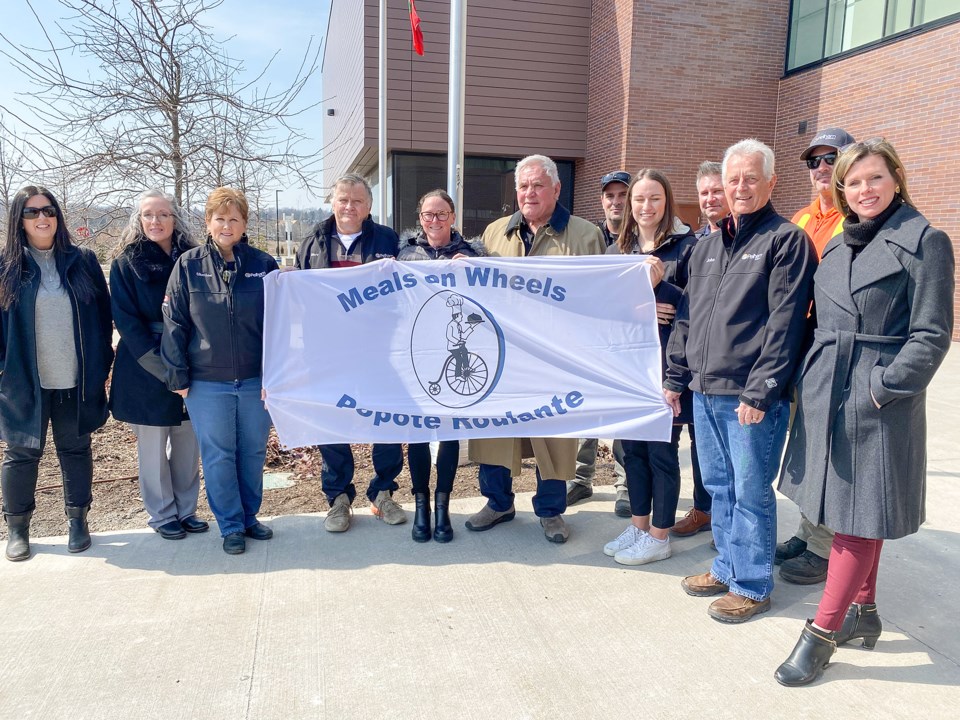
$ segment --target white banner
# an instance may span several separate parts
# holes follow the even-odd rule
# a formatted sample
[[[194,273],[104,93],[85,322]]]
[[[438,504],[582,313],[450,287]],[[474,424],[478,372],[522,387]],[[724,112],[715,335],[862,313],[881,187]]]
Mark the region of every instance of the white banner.
[[[408,442],[489,437],[599,437],[669,441],[673,416],[662,395],[660,350],[654,297],[642,256],[605,256],[502,258],[408,262],[388,260],[347,268],[272,273],[265,278],[264,379],[268,408],[282,443],[289,447],[333,443]]]

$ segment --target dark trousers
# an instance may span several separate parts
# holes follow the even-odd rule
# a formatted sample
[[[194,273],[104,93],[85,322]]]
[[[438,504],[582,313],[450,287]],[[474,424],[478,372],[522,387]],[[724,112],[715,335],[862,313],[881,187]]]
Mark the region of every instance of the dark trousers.
[[[319,445],[323,462],[321,477],[322,489],[331,505],[339,494],[346,492],[351,504],[357,495],[353,480],[355,466],[350,444]],[[367,496],[372,502],[379,492],[384,490],[392,492],[400,488],[395,481],[403,469],[402,445],[398,444],[372,444],[372,458],[375,474],[367,489]]]
[[[67,390],[41,390],[41,434],[40,447],[35,449],[8,445],[5,451],[0,476],[2,487],[4,513],[16,515],[32,512],[35,508],[35,493],[38,475],[38,469],[45,445],[47,426],[52,423],[54,443],[60,465],[66,507],[85,507],[90,505],[93,471],[90,434],[78,435],[78,391],[74,388]]]
[[[429,484],[431,468],[431,459],[429,443],[410,443],[408,447],[408,463],[412,483],[412,490],[414,494],[429,493]],[[437,476],[436,493],[451,493],[459,461],[459,440],[440,441],[437,458]]]
[[[695,427],[693,423],[686,424],[690,440],[690,450],[694,489],[693,494],[694,507],[704,513],[710,514],[712,509],[712,498],[703,485],[702,476],[700,470],[699,460],[696,443]]]
[[[498,512],[507,512],[513,505],[515,496],[512,490],[512,479],[509,468],[497,465],[479,464],[479,482],[481,494],[486,497],[491,508]],[[563,480],[543,479],[538,466],[536,471],[537,489],[533,499],[533,506],[536,517],[547,518],[562,514],[566,509],[566,484]]]
[[[675,523],[680,487],[680,472],[678,451],[681,426],[673,426],[671,442],[662,442],[623,440],[624,458],[631,509],[633,516],[644,516],[652,514],[651,526],[663,529],[671,528]]]

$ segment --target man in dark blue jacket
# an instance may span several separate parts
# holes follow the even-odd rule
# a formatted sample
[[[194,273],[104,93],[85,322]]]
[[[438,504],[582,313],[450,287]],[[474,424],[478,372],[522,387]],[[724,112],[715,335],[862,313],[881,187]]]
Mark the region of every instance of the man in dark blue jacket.
[[[370,214],[373,199],[371,187],[361,175],[347,174],[335,180],[332,200],[333,215],[318,225],[313,234],[297,249],[296,269],[321,269],[354,266],[385,258],[396,258],[399,247],[399,238],[393,229],[374,222]],[[321,476],[322,488],[331,506],[323,527],[330,532],[345,532],[349,527],[356,490],[353,483],[354,461],[350,444],[319,445],[323,461]],[[406,523],[404,511],[392,498],[392,493],[399,488],[396,482],[403,465],[401,444],[373,444],[372,453],[375,475],[368,487],[367,493],[373,513],[390,525]]]
[[[769,200],[776,182],[773,151],[758,140],[744,140],[727,149],[723,162],[723,183],[731,215],[720,223],[720,230],[698,241],[688,265],[689,280],[667,351],[669,365],[664,384],[664,395],[678,415],[680,394],[688,385],[694,392],[694,414],[703,484],[712,497],[712,527],[718,554],[709,572],[683,579],[682,586],[688,594],[698,596],[725,595],[711,604],[708,613],[721,622],[738,623],[769,609],[776,538],[776,501],[772,485],[779,468],[789,415],[788,387],[801,353],[817,260],[813,245],[803,231],[776,213]]]

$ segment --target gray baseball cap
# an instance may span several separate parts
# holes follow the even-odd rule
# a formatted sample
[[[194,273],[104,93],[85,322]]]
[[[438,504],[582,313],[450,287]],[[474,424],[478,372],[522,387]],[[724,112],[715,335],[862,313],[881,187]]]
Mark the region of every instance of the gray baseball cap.
[[[840,150],[849,145],[853,144],[855,140],[851,135],[841,128],[828,128],[818,131],[808,146],[803,152],[800,157],[801,160],[806,160],[810,155],[814,148],[820,146],[825,146],[834,148]]]
[[[607,185],[616,182],[621,183],[625,185],[629,185],[632,179],[630,174],[621,170],[606,173],[601,179],[601,192],[605,189]]]

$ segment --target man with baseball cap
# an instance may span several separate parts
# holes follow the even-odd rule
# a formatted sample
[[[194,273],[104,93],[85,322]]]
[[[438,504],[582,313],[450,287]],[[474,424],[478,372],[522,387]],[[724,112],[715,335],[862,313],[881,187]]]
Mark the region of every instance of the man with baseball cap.
[[[602,232],[607,247],[613,245],[617,240],[625,213],[629,212],[628,187],[632,179],[630,174],[622,170],[617,170],[605,174],[601,179],[601,202],[605,218],[597,223]]]
[[[605,218],[596,223],[603,235],[606,246],[609,247],[617,241],[625,214],[629,212],[628,187],[632,179],[630,174],[621,169],[604,174],[600,181],[601,189],[601,203]],[[575,479],[567,482],[567,506],[572,505],[592,496],[599,442],[597,438],[588,438],[579,440]],[[612,448],[616,475],[615,487],[616,493],[615,512],[618,516],[630,517],[630,509],[623,458],[622,443],[618,440],[614,440]]]
[[[843,215],[834,204],[832,192],[832,176],[833,166],[842,149],[855,142],[854,138],[842,128],[833,127],[818,131],[800,157],[806,164],[809,171],[811,183],[816,194],[811,204],[793,215],[792,222],[802,228],[812,240],[819,258],[830,239],[843,232]],[[784,543],[776,545],[775,564],[781,565],[780,575],[783,580],[796,584],[813,584],[824,582],[827,576],[828,560],[833,539],[833,531],[823,526],[818,526],[801,517],[800,525],[794,536]]]

